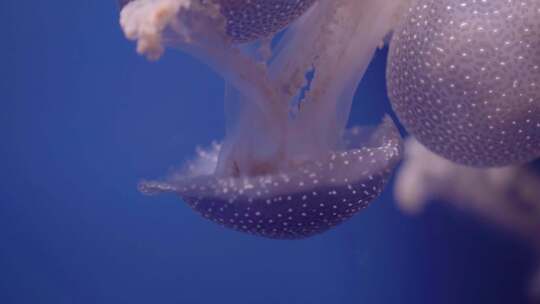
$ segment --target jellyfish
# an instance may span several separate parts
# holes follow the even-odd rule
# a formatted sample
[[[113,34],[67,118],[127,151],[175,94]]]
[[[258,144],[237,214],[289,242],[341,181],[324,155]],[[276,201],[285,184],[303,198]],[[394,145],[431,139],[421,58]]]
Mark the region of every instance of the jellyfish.
[[[540,194],[540,174],[529,164],[525,165],[490,168],[478,168],[456,164],[432,152],[413,138],[408,138],[405,143],[405,156],[404,162],[397,175],[394,192],[399,208],[406,213],[413,215],[421,212],[428,203],[435,201],[443,202],[458,209],[475,215],[512,233],[516,236],[528,242],[537,253],[540,262]],[[536,301],[540,300],[540,268],[538,273],[531,283],[530,294]]]
[[[400,24],[395,30],[390,46],[387,71],[388,93],[394,110],[407,130],[432,151],[448,159],[461,164],[478,167],[496,167],[524,163],[540,156],[540,2],[536,0],[491,0],[485,1],[465,0],[457,2],[450,0],[418,0],[408,11]]]
[[[125,3],[121,12],[120,22],[126,37],[137,42],[137,52],[157,60],[166,47],[177,48],[210,65],[225,81],[226,135],[223,141],[198,150],[197,157],[186,164],[184,169],[163,180],[141,182],[139,189],[145,194],[175,193],[204,217],[223,226],[247,233],[274,239],[298,239],[321,233],[345,221],[370,204],[383,190],[402,153],[401,137],[392,120],[386,116],[378,127],[346,127],[352,101],[357,86],[375,52],[395,24],[405,1],[357,0],[321,1],[295,0],[220,0],[210,1],[188,0],[136,0]],[[287,30],[278,36],[274,35],[285,26]]]

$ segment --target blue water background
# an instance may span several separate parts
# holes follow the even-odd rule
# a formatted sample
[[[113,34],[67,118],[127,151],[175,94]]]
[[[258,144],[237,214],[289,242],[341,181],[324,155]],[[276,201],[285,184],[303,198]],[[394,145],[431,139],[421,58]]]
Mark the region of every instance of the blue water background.
[[[272,241],[227,230],[202,219],[174,196],[146,197],[137,192],[136,185],[141,178],[157,178],[193,155],[194,147],[224,137],[223,82],[205,66],[179,52],[168,52],[160,62],[151,63],[136,55],[133,44],[125,40],[119,29],[116,2],[101,0],[66,0],[44,1],[1,0],[0,8],[0,303],[78,303],[210,303],[260,304],[289,303],[331,304],[366,303],[525,303],[527,277],[532,271],[532,254],[521,243],[476,219],[439,204],[431,205],[423,215],[415,218],[402,215],[397,209],[389,190],[365,211],[337,229],[304,241]],[[358,92],[351,119],[352,123],[375,123],[389,108],[384,85],[384,55],[383,51],[373,63]]]

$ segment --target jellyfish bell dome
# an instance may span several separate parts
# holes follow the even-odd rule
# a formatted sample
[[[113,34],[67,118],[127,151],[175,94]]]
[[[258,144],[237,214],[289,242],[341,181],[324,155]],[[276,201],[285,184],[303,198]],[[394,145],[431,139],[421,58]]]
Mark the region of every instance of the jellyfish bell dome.
[[[236,176],[220,176],[215,174],[221,146],[216,144],[208,150],[199,150],[198,158],[186,167],[187,171],[172,177],[165,181],[144,181],[139,184],[139,190],[146,194],[175,193],[188,203],[192,208],[204,217],[224,227],[259,236],[276,239],[299,239],[309,237],[326,231],[342,223],[369,205],[383,190],[401,156],[401,141],[400,134],[391,120],[387,117],[384,122],[374,131],[355,128],[349,131],[348,137],[351,145],[346,150],[329,152],[324,156],[297,164],[292,168],[258,175]],[[369,141],[365,141],[363,133],[369,133]],[[363,143],[362,147],[354,147],[358,143]]]
[[[394,110],[408,131],[430,150],[450,160],[465,165],[483,167],[502,166],[526,162],[540,156],[540,2],[536,0],[511,1],[503,0],[475,1],[429,0],[418,0],[408,11],[395,31],[390,46],[387,71],[388,92]]]
[[[193,0],[201,5],[210,7],[217,5],[219,12],[225,19],[225,31],[228,37],[235,43],[240,43],[249,42],[268,37],[289,25],[313,5],[316,0]],[[136,0],[117,0],[121,8],[130,3]]]

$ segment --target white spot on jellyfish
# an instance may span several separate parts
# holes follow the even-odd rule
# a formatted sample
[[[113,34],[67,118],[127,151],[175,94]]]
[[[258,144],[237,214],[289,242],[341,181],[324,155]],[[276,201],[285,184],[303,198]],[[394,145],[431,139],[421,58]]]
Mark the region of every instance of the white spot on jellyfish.
[[[456,5],[454,0],[418,0],[395,31],[391,43],[387,74],[388,90],[394,110],[408,131],[433,152],[457,163],[473,166],[501,166],[525,162],[540,156],[540,91],[537,86],[540,80],[540,0],[522,0],[518,1],[498,0],[482,1],[468,0],[460,2],[467,5]]]

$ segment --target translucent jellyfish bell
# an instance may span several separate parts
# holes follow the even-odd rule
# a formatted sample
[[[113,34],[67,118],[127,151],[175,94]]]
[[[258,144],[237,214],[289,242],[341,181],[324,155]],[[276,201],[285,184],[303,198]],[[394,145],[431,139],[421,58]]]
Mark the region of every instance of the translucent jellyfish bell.
[[[227,120],[226,140],[206,150],[199,150],[199,155],[180,172],[163,181],[145,181],[139,186],[142,192],[149,194],[175,192],[204,217],[230,228],[266,237],[290,239],[307,237],[324,231],[342,222],[366,206],[380,194],[401,156],[401,138],[392,121],[387,117],[379,127],[345,129],[354,92],[375,51],[391,28],[398,6],[394,1],[366,0],[317,1],[287,32],[272,50],[263,44],[240,46],[230,39],[229,16],[223,14],[221,6],[213,7],[195,0],[135,0],[124,7],[121,13],[121,23],[127,37],[137,41],[139,53],[158,58],[166,44],[179,47],[207,63],[223,76],[227,83],[225,100]],[[283,1],[298,4],[303,1]],[[291,8],[284,6],[284,14]]]
[[[400,120],[419,141],[431,150],[452,161],[471,166],[501,166],[525,162],[540,156],[540,1],[534,0],[509,1],[505,0],[474,1],[431,0],[418,0],[395,31],[390,46],[387,75],[389,97]]]

